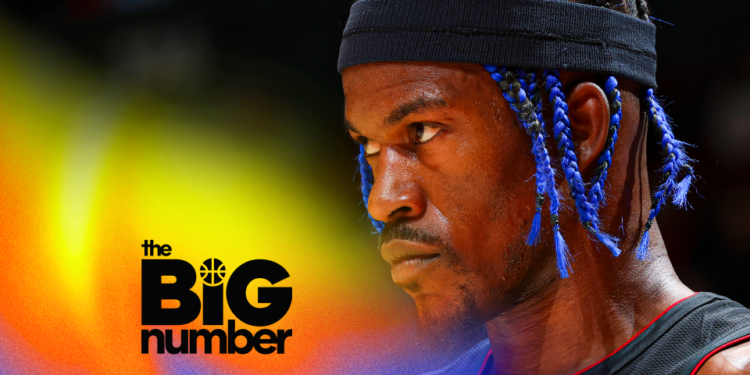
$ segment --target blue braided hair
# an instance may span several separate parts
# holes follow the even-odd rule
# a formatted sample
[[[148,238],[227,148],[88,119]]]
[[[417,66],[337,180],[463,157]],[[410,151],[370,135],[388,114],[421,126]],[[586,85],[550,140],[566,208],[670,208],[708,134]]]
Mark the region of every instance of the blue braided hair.
[[[366,155],[364,145],[360,145],[360,151],[357,158],[358,162],[358,168],[361,178],[361,190],[363,197],[363,201],[366,209],[367,211],[370,194],[374,181],[374,177],[372,173],[372,169],[366,159]],[[367,215],[379,235],[381,233],[385,225],[382,221],[375,220],[370,214],[368,210]]]
[[[664,164],[660,171],[662,175],[662,181],[653,196],[652,205],[648,219],[645,225],[645,229],[636,251],[637,258],[643,260],[648,257],[649,239],[649,232],[655,218],[668,197],[672,196],[672,203],[682,209],[687,205],[686,195],[695,177],[691,164],[693,160],[688,157],[684,149],[685,143],[675,139],[669,120],[661,105],[654,95],[653,89],[647,89],[645,99],[648,109],[650,123],[661,131],[661,140],[662,154],[664,158]]]
[[[572,268],[570,264],[572,258],[562,235],[559,224],[559,212],[561,196],[555,185],[555,180],[554,175],[548,180],[547,191],[550,197],[550,218],[552,226],[557,259],[557,265],[561,278],[566,278],[569,276],[568,271],[572,272]],[[534,110],[541,125],[543,136],[546,137],[546,133],[544,130],[544,122],[542,110],[542,106],[543,102],[541,92],[543,85],[542,81],[540,77],[536,77],[536,73],[532,70],[530,78],[529,91],[532,92],[532,102],[535,106]],[[549,155],[547,149],[545,148],[541,150],[547,166],[549,165]],[[544,140],[537,140],[537,144],[545,145]],[[537,206],[537,212],[540,213],[541,207]]]
[[[558,268],[561,278],[567,278],[572,271],[570,253],[560,230],[559,222],[560,194],[556,187],[555,175],[546,146],[546,134],[542,112],[541,88],[542,82],[534,71],[485,65],[485,69],[491,73],[492,79],[496,81],[524,129],[532,138],[532,149],[536,165],[535,175],[537,196],[535,202],[536,210],[527,242],[530,246],[538,243],[541,225],[541,213],[546,193],[550,198],[550,213]],[[543,74],[554,112],[554,124],[553,133],[558,145],[558,152],[565,177],[569,185],[583,227],[617,257],[621,252],[616,238],[599,230],[598,208],[605,201],[604,186],[614,149],[622,113],[621,98],[616,78],[609,77],[604,87],[609,100],[611,117],[605,147],[597,161],[597,166],[593,176],[591,190],[587,193],[577,162],[568,115],[568,108],[557,70],[545,70]],[[636,258],[643,261],[648,257],[649,231],[657,214],[670,195],[674,204],[683,209],[687,203],[686,196],[695,177],[691,159],[684,152],[685,143],[675,139],[668,118],[661,105],[654,95],[653,89],[648,89],[644,99],[648,105],[649,121],[661,131],[661,142],[665,163],[661,169],[662,181],[653,197],[652,206],[643,235],[636,249]],[[374,181],[371,168],[366,159],[365,146],[361,144],[358,158],[363,200],[367,209],[370,194]],[[374,219],[368,212],[368,216],[377,232],[381,233],[385,224]]]
[[[546,145],[546,133],[541,112],[541,80],[536,80],[536,72],[527,72],[522,69],[518,69],[485,65],[486,69],[497,83],[525,131],[532,137],[532,151],[536,164],[536,172],[535,177],[537,190],[536,205],[536,210],[527,242],[530,246],[537,243],[540,230],[541,212],[545,192],[550,198],[550,213],[554,236],[554,241],[557,258],[557,267],[561,278],[567,278],[571,269],[569,250],[560,231],[559,220],[560,195],[555,186],[555,172],[551,165]],[[527,93],[531,93],[530,98]]]
[[[559,77],[559,72],[555,70],[547,70],[543,72],[546,77],[546,86],[550,102],[553,106],[554,114],[553,120],[554,124],[553,132],[558,145],[558,152],[563,170],[571,191],[571,195],[575,203],[583,227],[601,243],[611,251],[614,256],[618,256],[622,252],[618,247],[618,239],[603,232],[599,228],[599,220],[596,206],[591,203],[586,194],[586,189],[580,173],[572,139],[572,133],[568,113],[568,108],[562,88],[562,84]],[[601,181],[602,185],[604,181],[602,177]]]
[[[538,148],[533,153],[535,157],[536,167],[535,179],[537,180],[536,188],[537,194],[535,201],[535,213],[529,235],[527,239],[527,244],[534,245],[538,242],[541,225],[541,213],[543,206],[545,193],[547,190],[547,169],[549,162],[545,165],[546,147],[539,148],[540,143],[538,139],[534,139],[533,145]],[[537,102],[541,104],[539,97],[540,93],[539,89],[539,85],[536,81],[536,77],[533,71],[528,76],[524,70],[518,69],[518,82],[520,89],[527,93],[531,94],[530,101],[533,106],[534,118],[542,125],[544,119],[537,115],[535,106]],[[535,136],[529,132],[528,123],[525,128],[527,132],[533,137]],[[497,67],[491,66],[487,69],[495,69],[497,72]],[[541,139],[541,145],[544,146],[544,139]]]
[[[605,200],[604,193],[604,184],[606,180],[608,170],[612,163],[612,156],[614,153],[614,148],[617,138],[617,133],[622,115],[621,109],[622,105],[620,93],[618,89],[618,82],[615,77],[611,76],[606,80],[605,89],[610,105],[610,113],[611,115],[607,138],[604,149],[597,162],[597,166],[592,179],[592,184],[588,194],[588,199],[594,207],[596,211]]]

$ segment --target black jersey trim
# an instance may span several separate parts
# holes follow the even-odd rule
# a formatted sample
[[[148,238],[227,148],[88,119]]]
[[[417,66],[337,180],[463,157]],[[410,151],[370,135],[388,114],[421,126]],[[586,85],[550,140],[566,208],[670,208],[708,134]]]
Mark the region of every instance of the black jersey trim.
[[[722,350],[732,346],[737,345],[750,340],[750,326],[737,331],[729,333],[711,342],[705,349],[695,356],[685,368],[684,375],[695,375],[700,368],[704,365],[705,361]]]
[[[693,311],[716,300],[725,298],[711,293],[697,293],[684,299],[673,305],[653,322],[643,331],[626,345],[594,366],[577,373],[582,375],[611,374],[620,370],[634,360],[656,342],[673,327]],[[657,320],[660,324],[654,324]]]

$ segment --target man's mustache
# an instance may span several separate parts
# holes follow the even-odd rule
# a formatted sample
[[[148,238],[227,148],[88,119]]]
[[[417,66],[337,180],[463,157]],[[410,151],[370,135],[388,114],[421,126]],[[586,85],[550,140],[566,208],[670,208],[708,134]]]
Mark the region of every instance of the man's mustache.
[[[397,239],[422,243],[428,245],[441,247],[445,244],[441,236],[427,229],[415,228],[409,226],[405,223],[396,223],[393,225],[386,225],[379,238],[379,247],[391,241]]]

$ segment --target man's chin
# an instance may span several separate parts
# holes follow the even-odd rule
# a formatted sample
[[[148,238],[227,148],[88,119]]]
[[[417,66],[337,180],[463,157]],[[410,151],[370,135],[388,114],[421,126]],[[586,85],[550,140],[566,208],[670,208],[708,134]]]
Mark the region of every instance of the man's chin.
[[[451,351],[456,350],[462,351],[486,337],[486,329],[483,322],[476,315],[476,304],[473,298],[463,298],[458,301],[451,301],[437,296],[417,297],[418,323],[420,340],[431,348]]]

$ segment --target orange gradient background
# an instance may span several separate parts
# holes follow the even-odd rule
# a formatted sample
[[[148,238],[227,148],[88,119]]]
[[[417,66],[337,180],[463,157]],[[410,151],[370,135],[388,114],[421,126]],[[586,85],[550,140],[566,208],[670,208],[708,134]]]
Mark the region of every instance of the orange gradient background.
[[[304,119],[277,109],[272,101],[242,107],[242,121],[237,121],[236,107],[214,103],[198,108],[175,103],[125,82],[114,82],[69,52],[9,22],[1,22],[0,31],[0,260],[0,373],[132,373],[340,373],[380,371],[398,358],[412,314],[411,302],[391,284],[389,270],[376,251],[376,241],[356,199],[356,182],[351,182],[344,197],[327,183],[331,174],[353,175],[354,160],[337,161],[326,156],[296,152],[306,141],[289,133],[305,126]],[[287,315],[269,329],[293,329],[284,354],[210,355],[141,354],[141,304],[140,263],[144,253],[140,245],[145,239],[172,246],[172,257],[188,261],[197,269],[206,258],[222,259],[230,272],[249,259],[270,259],[284,266],[292,276],[276,285],[293,287],[293,303]],[[178,330],[200,328],[201,317],[187,326],[163,327]],[[247,292],[251,302],[256,297],[253,286]],[[235,318],[227,307],[224,320]],[[200,278],[193,290],[200,295]],[[239,325],[254,332],[261,328]],[[269,285],[260,280],[251,286]]]

